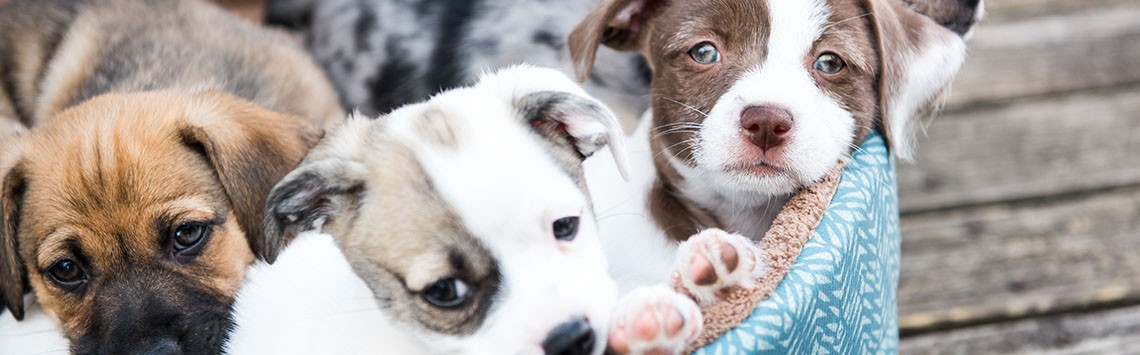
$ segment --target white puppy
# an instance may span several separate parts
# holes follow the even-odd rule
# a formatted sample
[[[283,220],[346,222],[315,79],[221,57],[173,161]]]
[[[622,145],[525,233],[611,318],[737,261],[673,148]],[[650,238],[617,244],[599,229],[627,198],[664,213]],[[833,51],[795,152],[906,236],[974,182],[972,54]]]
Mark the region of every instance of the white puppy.
[[[483,77],[475,86],[443,92],[424,103],[406,106],[374,121],[355,118],[330,134],[271,193],[267,203],[267,259],[278,264],[253,269],[235,307],[236,327],[229,342],[230,353],[344,353],[599,354],[604,348],[609,316],[618,292],[608,275],[580,163],[606,144],[614,145],[615,160],[624,165],[620,128],[614,115],[563,75],[553,70],[519,67]],[[292,238],[294,244],[277,255]]]

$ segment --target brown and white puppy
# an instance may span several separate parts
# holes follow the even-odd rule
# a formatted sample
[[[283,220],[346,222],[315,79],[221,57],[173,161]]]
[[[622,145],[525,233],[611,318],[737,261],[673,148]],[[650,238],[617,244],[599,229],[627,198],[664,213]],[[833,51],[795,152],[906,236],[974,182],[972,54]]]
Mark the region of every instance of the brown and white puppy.
[[[610,313],[617,291],[607,272],[581,165],[583,160],[609,143],[620,158],[622,133],[616,116],[557,70],[514,66],[482,77],[475,85],[446,91],[425,102],[405,106],[374,121],[356,117],[331,133],[275,187],[267,202],[268,250],[274,265],[253,268],[236,306],[237,328],[227,348],[233,353],[551,354],[596,354],[602,352]],[[274,251],[297,238],[278,258]]]
[[[617,197],[615,205],[631,199],[628,209],[614,209],[613,215],[651,216],[653,226],[636,226],[645,219],[607,218],[616,227],[601,226],[614,272],[622,287],[667,282],[675,269],[680,287],[705,303],[714,302],[719,288],[735,286],[724,279],[748,280],[756,268],[736,266],[743,260],[753,261],[760,252],[746,240],[762,238],[789,195],[823,178],[877,127],[883,131],[895,156],[910,160],[914,151],[915,131],[921,128],[919,117],[929,112],[947,88],[967,55],[963,37],[982,13],[981,0],[710,0],[688,1],[642,0],[608,0],[600,4],[572,33],[568,41],[582,80],[587,79],[598,45],[642,53],[652,69],[650,119],[631,141],[634,180],[642,182],[641,198]],[[714,231],[700,234],[700,242],[677,245],[700,231],[717,227],[735,234]],[[601,211],[606,207],[599,194],[594,195]]]
[[[0,118],[29,128],[15,139],[23,149],[16,151],[5,141],[5,167],[0,173],[0,290],[4,304],[16,319],[24,317],[24,294],[32,292],[45,311],[59,323],[74,353],[218,353],[231,326],[229,310],[245,269],[261,252],[262,206],[272,185],[293,167],[321,135],[321,127],[342,119],[333,91],[316,66],[287,37],[262,30],[209,4],[197,1],[159,0],[94,0],[90,1],[17,1],[0,8]]]

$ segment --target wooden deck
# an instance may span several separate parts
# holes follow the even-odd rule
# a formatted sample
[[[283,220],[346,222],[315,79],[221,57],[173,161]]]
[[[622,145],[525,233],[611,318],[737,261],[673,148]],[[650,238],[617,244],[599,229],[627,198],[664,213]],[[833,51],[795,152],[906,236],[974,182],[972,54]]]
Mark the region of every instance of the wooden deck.
[[[1088,353],[1140,353],[1140,0],[997,0],[987,2],[989,13],[971,41],[972,54],[942,115],[929,126],[929,137],[921,140],[917,163],[901,165],[899,180],[903,241],[899,304],[903,354],[943,353],[960,354],[1042,352],[1069,354]]]

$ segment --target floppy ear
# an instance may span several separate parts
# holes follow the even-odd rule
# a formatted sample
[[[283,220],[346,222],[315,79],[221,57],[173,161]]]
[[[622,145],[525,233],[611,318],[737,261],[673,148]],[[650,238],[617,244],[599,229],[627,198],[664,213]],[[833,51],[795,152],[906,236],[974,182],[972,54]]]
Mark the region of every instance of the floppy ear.
[[[910,161],[913,157],[920,116],[928,113],[936,106],[936,102],[947,90],[965,60],[967,53],[963,35],[967,33],[982,12],[982,2],[977,0],[898,0],[867,0],[869,10],[874,18],[882,64],[879,86],[881,122],[887,141],[898,158]]]
[[[564,145],[573,150],[583,160],[608,144],[623,178],[628,179],[628,163],[624,146],[624,138],[621,126],[615,115],[607,108],[594,100],[570,93],[558,91],[539,91],[516,97],[515,105],[526,120],[539,134],[557,144]]]
[[[358,161],[360,153],[357,148],[363,147],[373,125],[380,125],[384,121],[374,120],[354,115],[332,132],[317,147],[313,148],[305,159],[274,186],[264,205],[265,240],[262,248],[264,259],[272,264],[284,248],[300,233],[312,230],[317,230],[337,234],[330,227],[340,226],[337,222],[350,220],[342,217],[354,211],[364,193],[368,172],[367,167]]]
[[[637,50],[643,39],[645,22],[657,13],[666,0],[603,0],[576,26],[570,34],[567,41],[579,82],[586,82],[596,57],[598,46],[605,45],[617,50],[628,51]]]
[[[22,171],[17,167],[3,171],[2,189],[0,187],[0,294],[6,307],[17,320],[22,320],[24,314],[23,299],[24,294],[30,289],[22,260],[19,253],[17,235],[20,210],[25,184]]]
[[[181,138],[185,144],[203,153],[214,169],[230,201],[232,207],[255,255],[265,259],[264,205],[267,197],[274,185],[292,169],[317,142],[322,131],[302,117],[267,110],[248,103],[235,103],[212,117],[200,117],[181,129]]]
[[[335,222],[337,218],[350,211],[354,210],[364,192],[367,171],[363,164],[341,158],[328,158],[310,162],[306,162],[285,177],[271,192],[265,205],[265,219],[266,233],[265,244],[263,248],[265,260],[270,263],[274,262],[282,249],[299,234],[306,231],[320,229]]]

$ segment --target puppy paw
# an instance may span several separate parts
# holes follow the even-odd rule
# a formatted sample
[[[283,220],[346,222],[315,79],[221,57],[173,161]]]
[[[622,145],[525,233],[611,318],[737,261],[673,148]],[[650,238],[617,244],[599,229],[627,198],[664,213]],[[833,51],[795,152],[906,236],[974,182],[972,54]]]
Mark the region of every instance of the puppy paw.
[[[702,306],[708,306],[722,299],[725,292],[734,288],[751,288],[755,286],[756,280],[766,274],[766,268],[761,258],[762,252],[756,244],[745,237],[718,229],[708,229],[688,239],[679,246],[673,279],[674,286],[677,291],[689,295]]]
[[[699,336],[703,323],[700,309],[690,298],[662,286],[638,289],[619,299],[611,322],[608,343],[609,349],[618,354],[649,354],[656,355],[679,354]]]

